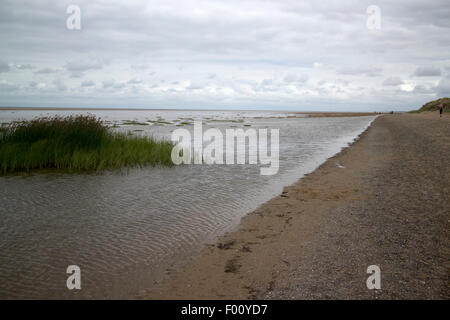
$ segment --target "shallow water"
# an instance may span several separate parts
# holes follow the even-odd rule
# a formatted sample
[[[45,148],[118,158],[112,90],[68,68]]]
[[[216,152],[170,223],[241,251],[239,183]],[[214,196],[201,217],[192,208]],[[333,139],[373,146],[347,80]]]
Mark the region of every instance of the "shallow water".
[[[149,168],[111,171],[95,174],[64,174],[52,172],[43,172],[27,176],[14,176],[0,177],[0,298],[132,298],[151,286],[175,265],[181,263],[219,235],[234,228],[245,214],[281,192],[283,186],[291,184],[345,147],[370,124],[374,117],[329,118],[291,118],[285,113],[255,112],[183,111],[90,111],[106,120],[119,124],[126,120],[142,121],[164,119],[170,125],[124,126],[114,129],[169,138],[171,133],[181,121],[203,120],[205,125],[223,129],[235,126],[239,128],[280,128],[280,170],[275,176],[260,176],[259,165],[186,165],[171,168]],[[66,269],[68,265],[78,265],[81,269],[82,290],[69,291],[66,286]],[[28,119],[48,112],[40,111],[0,111],[0,123],[20,119]],[[53,111],[49,114],[81,113],[78,111]],[[190,124],[183,128],[192,129]],[[230,122],[239,119],[244,122]]]

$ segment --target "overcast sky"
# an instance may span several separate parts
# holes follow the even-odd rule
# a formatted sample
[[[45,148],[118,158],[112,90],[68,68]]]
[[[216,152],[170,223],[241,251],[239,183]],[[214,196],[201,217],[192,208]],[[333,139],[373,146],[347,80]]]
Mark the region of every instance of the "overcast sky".
[[[103,107],[243,109],[362,111],[408,110],[419,107],[425,102],[450,94],[450,0],[365,1],[235,0],[164,0],[90,1],[1,0],[0,8],[0,106]],[[81,30],[67,29],[67,6],[78,5],[81,10]],[[381,26],[380,30],[367,27],[369,4],[380,7]]]

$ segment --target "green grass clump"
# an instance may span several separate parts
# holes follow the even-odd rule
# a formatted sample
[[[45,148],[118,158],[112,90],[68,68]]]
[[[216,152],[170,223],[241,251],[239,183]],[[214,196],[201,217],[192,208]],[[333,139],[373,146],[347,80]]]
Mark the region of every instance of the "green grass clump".
[[[127,120],[123,122],[122,125],[149,125],[149,124],[145,122],[131,121]]]
[[[171,153],[173,145],[170,141],[158,141],[149,137],[138,137],[111,131],[108,126],[94,116],[79,116],[37,118],[33,120],[13,123],[0,132],[0,174],[4,174],[16,172],[50,168],[60,169],[71,172],[97,170],[150,165],[161,165],[172,166]]]
[[[170,122],[166,121],[162,119],[157,119],[159,120],[149,120],[147,121],[156,125],[173,124]]]
[[[183,121],[178,124],[179,125],[192,125],[192,122],[187,121]]]

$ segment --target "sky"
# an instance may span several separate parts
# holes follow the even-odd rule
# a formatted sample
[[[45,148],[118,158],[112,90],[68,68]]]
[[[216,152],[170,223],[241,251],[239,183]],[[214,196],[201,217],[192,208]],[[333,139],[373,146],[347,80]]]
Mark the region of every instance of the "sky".
[[[97,107],[130,108],[221,109],[325,111],[404,111],[418,108],[427,101],[450,95],[450,0],[369,1],[231,0],[130,0],[124,1],[102,0],[52,0],[1,0],[0,8],[0,106],[31,107]],[[74,5],[81,10],[78,30],[76,11],[68,10]]]

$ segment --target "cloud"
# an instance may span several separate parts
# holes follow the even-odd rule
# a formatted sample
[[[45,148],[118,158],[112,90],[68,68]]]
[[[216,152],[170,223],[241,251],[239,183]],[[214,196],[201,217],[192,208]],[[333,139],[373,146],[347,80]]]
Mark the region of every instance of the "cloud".
[[[432,76],[439,76],[441,75],[441,71],[439,67],[435,67],[429,66],[431,67],[418,67],[414,73],[413,72],[413,76],[421,77]]]
[[[295,74],[287,74],[283,79],[284,82],[287,83],[303,84],[307,82],[308,80],[308,76],[304,74],[297,75]]]
[[[265,107],[285,109],[294,108],[318,109],[324,107],[354,109],[383,107],[390,105],[406,108],[417,102],[417,94],[426,90],[447,91],[446,79],[437,84],[424,82],[428,77],[450,73],[448,61],[450,25],[448,14],[448,0],[433,0],[432,4],[418,0],[378,1],[377,5],[382,9],[382,29],[375,33],[366,29],[366,4],[353,1],[237,0],[160,0],[106,1],[102,0],[78,1],[82,11],[82,32],[66,30],[64,22],[67,3],[62,1],[34,0],[3,0],[0,12],[0,36],[1,78],[19,89],[6,97],[6,91],[2,91],[2,103],[42,104],[47,102],[50,91],[60,88],[52,100],[56,104],[137,106],[219,108]],[[74,90],[83,83],[84,76],[97,83],[88,90]],[[48,85],[44,90],[35,90],[28,84],[33,81],[41,85],[44,74]],[[411,76],[414,71],[415,82],[393,85]],[[143,84],[160,84],[157,89]],[[174,81],[180,82],[174,89],[170,84]]]
[[[90,60],[92,61],[73,61],[66,63],[65,68],[67,71],[72,72],[82,72],[80,73],[90,70],[98,70],[103,68],[103,63],[102,63],[98,61]]]
[[[149,69],[149,66],[146,64],[132,64],[131,67],[134,70],[140,71]]]
[[[70,75],[71,78],[80,78],[84,77],[85,74],[82,72],[72,72]]]
[[[84,81],[81,83],[81,87],[91,87],[95,86],[95,82],[90,80],[88,81]]]
[[[39,71],[34,72],[34,74],[50,74],[57,73],[59,70],[51,68],[43,68],[41,69],[37,70]]]
[[[413,90],[414,93],[423,94],[431,94],[435,93],[435,92],[434,88],[431,88],[424,85],[419,85],[421,84],[417,85],[416,85]]]
[[[436,88],[438,94],[445,95],[450,95],[450,79],[448,78],[442,78],[439,82]]]
[[[122,82],[116,82],[111,86],[116,89],[121,89],[126,87],[126,83]]]
[[[9,81],[1,80],[0,83],[0,92],[6,92],[8,93],[13,92],[19,90],[20,87],[16,84],[8,82]]]
[[[193,81],[194,82],[190,82],[188,86],[187,85],[186,89],[191,90],[199,90],[203,88],[205,86],[202,83]],[[177,82],[176,84],[178,84]]]
[[[22,70],[30,70],[36,68],[33,65],[29,64],[16,64],[13,66],[17,69]]]
[[[39,83],[35,81],[31,81],[30,83],[29,81],[29,87],[35,89],[35,88],[37,89],[41,89],[46,87],[46,84],[44,83]]]
[[[58,78],[54,80],[53,83],[55,87],[58,91],[66,91],[67,89],[67,87],[61,79]]]
[[[389,77],[384,80],[382,84],[384,86],[398,86],[404,84],[404,82],[398,77]]]
[[[363,75],[371,77],[375,77],[381,75],[382,70],[383,69],[379,67],[367,66],[345,66],[347,67],[342,67],[337,70],[337,74],[344,75]]]
[[[126,83],[131,84],[141,84],[144,82],[140,79],[138,78],[135,78],[131,79]]]
[[[10,67],[7,63],[0,61],[0,73],[4,72],[8,72],[10,71]]]
[[[102,84],[103,88],[110,88],[114,85],[115,81],[113,80],[106,80],[102,81]]]
[[[345,86],[343,87],[349,86],[351,82],[348,80],[340,79],[336,79],[335,83],[341,86]]]

